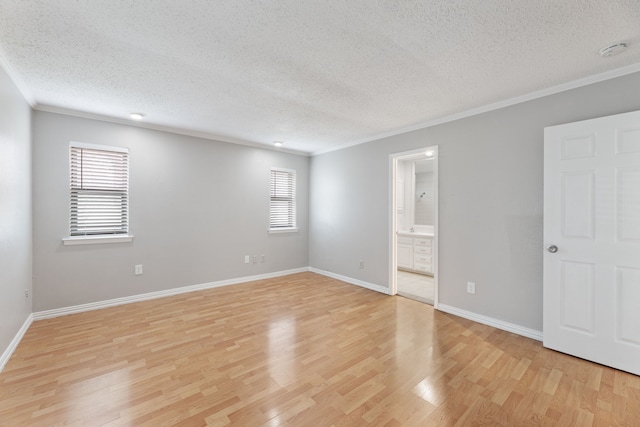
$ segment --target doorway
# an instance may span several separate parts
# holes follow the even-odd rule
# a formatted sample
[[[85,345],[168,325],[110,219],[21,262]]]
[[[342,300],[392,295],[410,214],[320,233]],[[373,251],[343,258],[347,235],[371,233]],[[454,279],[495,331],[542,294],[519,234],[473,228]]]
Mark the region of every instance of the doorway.
[[[390,155],[390,281],[390,294],[399,295],[438,307],[438,271],[437,264],[438,228],[438,146],[432,146]]]

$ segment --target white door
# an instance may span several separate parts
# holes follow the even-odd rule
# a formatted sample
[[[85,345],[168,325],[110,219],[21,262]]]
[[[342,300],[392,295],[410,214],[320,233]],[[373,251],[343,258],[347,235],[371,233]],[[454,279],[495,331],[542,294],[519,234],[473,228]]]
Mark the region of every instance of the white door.
[[[544,346],[625,371],[640,375],[640,111],[545,128],[544,148]]]

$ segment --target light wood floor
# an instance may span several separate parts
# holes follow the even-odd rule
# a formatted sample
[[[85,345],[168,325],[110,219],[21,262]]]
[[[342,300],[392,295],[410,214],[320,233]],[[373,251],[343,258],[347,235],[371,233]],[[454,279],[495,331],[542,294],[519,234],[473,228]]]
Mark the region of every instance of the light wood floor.
[[[475,425],[640,426],[640,378],[541,348],[541,343],[433,310],[431,306],[400,297],[390,297],[312,273],[302,274],[209,290],[34,322],[0,376],[0,426],[161,426],[165,425],[316,426],[426,426]]]

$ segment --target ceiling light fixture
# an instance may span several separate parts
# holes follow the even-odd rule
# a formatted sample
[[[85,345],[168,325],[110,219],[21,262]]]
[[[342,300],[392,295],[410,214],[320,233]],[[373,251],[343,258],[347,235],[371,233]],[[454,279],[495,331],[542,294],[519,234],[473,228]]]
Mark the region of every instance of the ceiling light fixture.
[[[133,120],[138,120],[136,121],[142,120],[145,116],[145,114],[140,112],[131,112],[130,114],[130,118]]]
[[[608,57],[613,56],[620,53],[625,50],[628,46],[628,42],[619,42],[610,45],[603,48],[598,51],[600,56],[604,58]]]
[[[277,147],[281,147],[283,144],[283,142],[279,141],[275,141],[274,144]]]

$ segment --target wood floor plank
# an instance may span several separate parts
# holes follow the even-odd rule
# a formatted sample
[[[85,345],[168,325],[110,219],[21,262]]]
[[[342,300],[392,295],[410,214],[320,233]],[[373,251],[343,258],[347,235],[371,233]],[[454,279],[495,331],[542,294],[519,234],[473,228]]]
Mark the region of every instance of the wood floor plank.
[[[537,425],[562,426],[640,426],[640,377],[544,349],[539,342],[433,310],[431,306],[399,297],[390,297],[312,273],[299,274],[213,289],[33,322],[0,376],[0,426],[196,426],[213,425],[358,426],[456,426],[477,425],[504,426]]]

